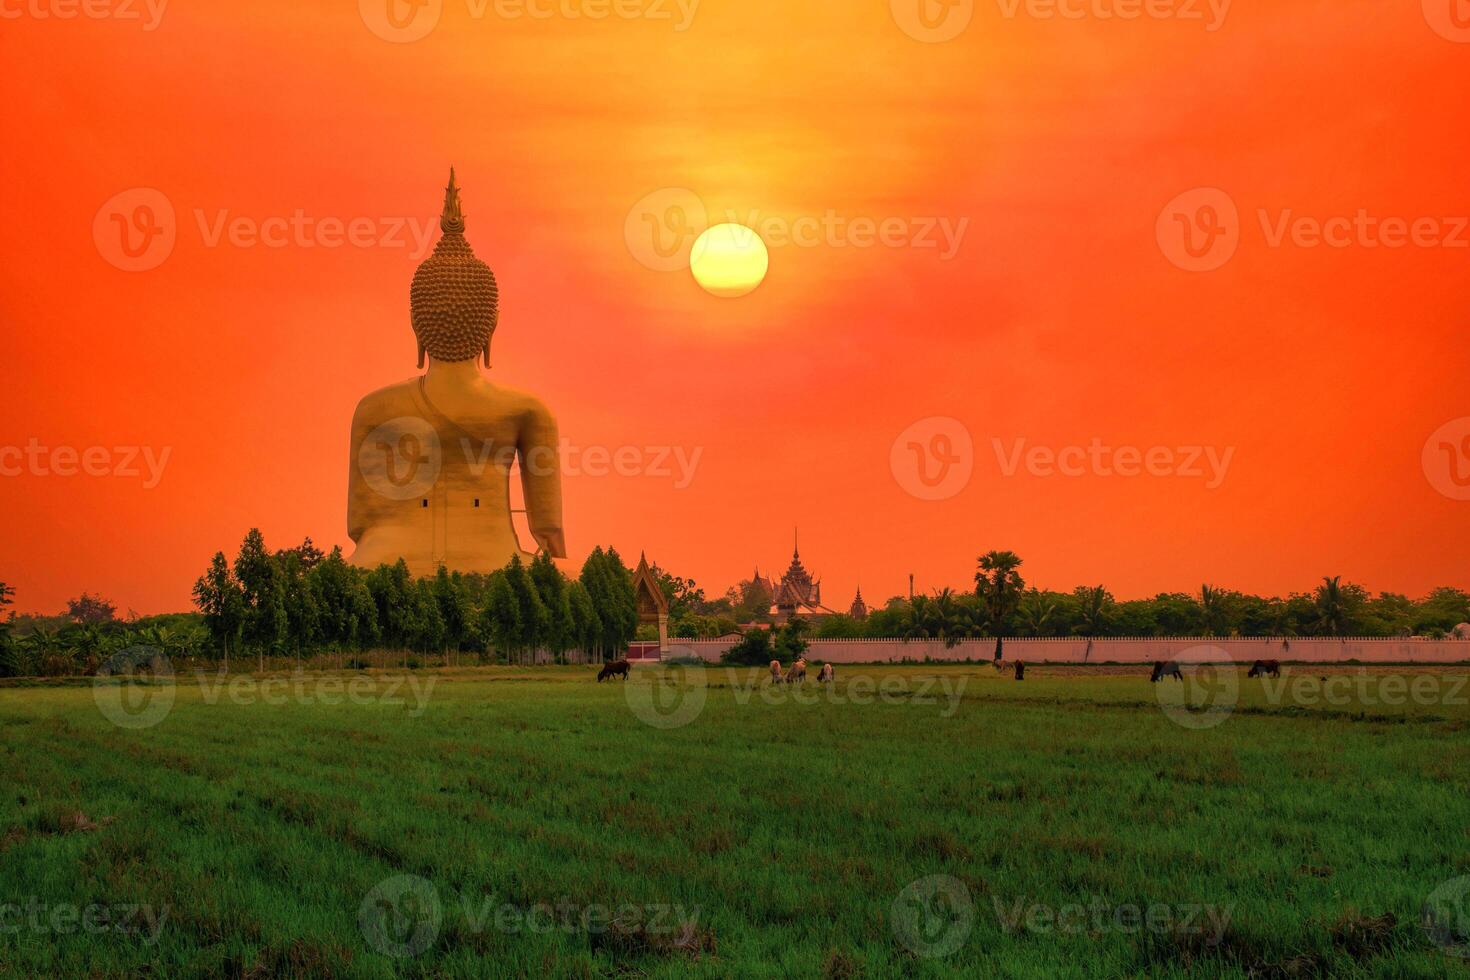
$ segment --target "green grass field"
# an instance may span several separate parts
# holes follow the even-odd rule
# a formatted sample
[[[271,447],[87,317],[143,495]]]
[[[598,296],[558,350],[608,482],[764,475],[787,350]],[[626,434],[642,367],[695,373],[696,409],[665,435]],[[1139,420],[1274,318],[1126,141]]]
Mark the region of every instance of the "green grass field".
[[[1437,888],[1470,874],[1470,718],[1463,669],[1375,671],[1343,695],[1272,694],[1242,673],[1234,712],[1169,717],[1140,670],[1032,670],[1021,684],[984,666],[845,667],[830,694],[761,691],[759,672],[636,670],[628,685],[592,682],[592,668],[488,668],[400,674],[338,674],[203,690],[195,680],[138,689],[84,683],[0,686],[0,976],[799,976],[1277,976],[1437,977],[1467,972],[1421,925],[1421,909]],[[120,728],[99,707],[98,693],[134,710],[174,703],[152,727]],[[1425,678],[1400,701],[1380,685],[1385,675]],[[1287,667],[1298,682],[1323,670]]]

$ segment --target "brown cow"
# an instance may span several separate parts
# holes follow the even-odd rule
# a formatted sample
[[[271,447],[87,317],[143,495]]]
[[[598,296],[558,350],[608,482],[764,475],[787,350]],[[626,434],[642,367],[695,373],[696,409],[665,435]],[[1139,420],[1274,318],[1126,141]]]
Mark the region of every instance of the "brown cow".
[[[1256,660],[1248,673],[1248,677],[1252,678],[1268,676],[1279,679],[1281,671],[1280,662],[1276,660]]]
[[[1025,664],[1021,661],[1016,661],[1014,669],[1014,678],[1018,681],[1023,681],[1025,674]]]
[[[819,673],[818,682],[832,683],[835,679],[835,669],[832,663],[824,663]]]
[[[786,674],[784,680],[786,684],[803,682],[806,674],[806,660],[804,658],[796,660],[790,669]]]
[[[614,662],[608,662],[600,671],[597,679],[599,683],[611,677],[619,676],[626,681],[629,675],[631,665],[628,660],[624,659]]]

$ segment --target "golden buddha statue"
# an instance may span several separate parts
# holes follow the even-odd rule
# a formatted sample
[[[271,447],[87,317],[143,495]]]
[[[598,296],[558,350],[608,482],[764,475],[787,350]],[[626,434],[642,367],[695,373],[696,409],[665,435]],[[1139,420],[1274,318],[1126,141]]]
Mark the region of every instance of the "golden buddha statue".
[[[498,290],[493,272],[473,254],[465,238],[459,191],[452,168],[440,222],[442,237],[415,274],[410,292],[412,325],[418,342],[418,365],[425,374],[371,393],[359,402],[352,423],[347,531],[357,546],[350,562],[368,568],[404,559],[414,576],[433,575],[441,565],[451,570],[486,573],[502,567],[515,555],[530,558],[521,548],[513,526],[508,484],[513,466],[519,464],[529,526],[538,548],[555,557],[566,557],[562,525],[559,448],[556,421],[541,402],[528,394],[490,383],[479,371],[480,358],[490,368],[490,345],[498,320]]]

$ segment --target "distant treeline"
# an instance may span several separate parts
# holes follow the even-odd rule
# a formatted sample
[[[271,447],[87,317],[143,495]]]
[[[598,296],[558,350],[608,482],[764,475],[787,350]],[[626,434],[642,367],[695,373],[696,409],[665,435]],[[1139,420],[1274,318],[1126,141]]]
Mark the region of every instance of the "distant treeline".
[[[88,672],[117,650],[139,645],[163,649],[175,658],[227,659],[232,655],[304,659],[326,654],[348,655],[383,650],[523,663],[540,650],[557,659],[607,659],[621,655],[635,636],[654,637],[652,626],[638,626],[631,574],[615,549],[596,549],[571,580],[543,555],[483,576],[442,571],[432,577],[414,580],[403,563],[364,571],[347,564],[338,548],[326,555],[308,539],[296,548],[270,552],[258,530],[250,531],[232,562],[219,552],[193,587],[198,614],[175,614],[120,622],[108,601],[84,592],[59,617],[11,616],[0,622],[0,676]],[[1205,584],[1195,593],[1170,593],[1120,602],[1102,585],[1061,592],[1028,587],[1020,573],[1021,559],[1012,552],[992,551],[978,558],[973,589],[890,599],[863,619],[837,614],[765,638],[778,653],[808,638],[960,639],[991,636],[1445,636],[1470,619],[1470,593],[1442,587],[1417,600],[1394,593],[1373,593],[1329,576],[1312,590],[1282,598],[1250,595]],[[763,581],[744,582],[712,601],[696,583],[652,567],[669,604],[671,636],[708,639],[772,620],[772,598]],[[0,610],[11,603],[13,590],[0,582]],[[752,644],[751,658],[767,655]]]
[[[1363,587],[1326,576],[1313,590],[1282,598],[1251,595],[1206,584],[1194,593],[1162,593],[1151,598],[1118,601],[1105,586],[1080,587],[1068,592],[1029,588],[1020,573],[1022,559],[1010,551],[992,551],[978,558],[973,591],[945,590],[911,599],[896,596],[861,620],[840,614],[816,620],[809,635],[819,638],[913,638],[959,639],[992,636],[1058,637],[1163,636],[1447,636],[1459,625],[1470,621],[1470,594],[1456,588],[1439,588],[1418,599],[1388,592],[1372,595]],[[691,637],[719,635],[736,622],[768,622],[772,598],[762,581],[744,582],[713,602],[687,581],[660,575],[669,596],[674,634]]]

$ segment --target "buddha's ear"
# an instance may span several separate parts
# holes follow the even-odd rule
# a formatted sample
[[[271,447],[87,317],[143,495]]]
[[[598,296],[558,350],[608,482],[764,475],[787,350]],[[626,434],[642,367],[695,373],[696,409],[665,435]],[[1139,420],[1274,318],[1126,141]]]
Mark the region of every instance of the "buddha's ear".
[[[423,369],[425,365],[426,352],[423,343],[418,343],[418,360],[417,365],[419,369]]]
[[[491,361],[490,350],[493,334],[491,339],[488,337],[482,353],[484,365],[486,369],[491,369]]]

